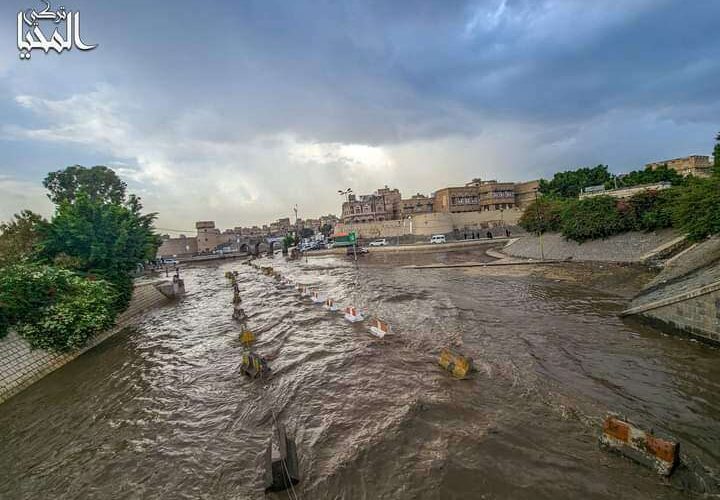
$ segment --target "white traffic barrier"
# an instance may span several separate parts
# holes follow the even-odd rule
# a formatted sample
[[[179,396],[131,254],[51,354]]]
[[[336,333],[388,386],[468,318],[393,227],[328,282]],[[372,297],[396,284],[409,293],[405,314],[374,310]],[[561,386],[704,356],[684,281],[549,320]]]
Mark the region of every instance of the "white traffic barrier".
[[[311,299],[313,303],[318,304],[323,304],[326,300],[326,296],[317,291],[313,291],[311,294]]]
[[[337,306],[332,298],[327,298],[324,304],[324,308],[330,312],[334,312],[338,310]]]
[[[382,321],[376,318],[374,318],[370,323],[369,330],[371,334],[379,338],[384,338],[384,336],[391,334],[391,329],[388,323]]]
[[[364,317],[360,311],[356,308],[352,306],[344,307],[344,316],[347,321],[352,322],[359,322],[364,320]]]
[[[301,294],[303,297],[307,297],[311,296],[311,292],[312,293],[308,287],[303,287]]]

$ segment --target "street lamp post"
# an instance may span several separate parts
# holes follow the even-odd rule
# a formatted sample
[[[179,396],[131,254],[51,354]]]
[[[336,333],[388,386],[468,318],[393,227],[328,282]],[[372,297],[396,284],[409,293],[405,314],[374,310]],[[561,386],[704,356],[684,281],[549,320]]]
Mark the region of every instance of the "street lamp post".
[[[348,204],[349,202],[349,197],[353,192],[352,188],[348,188],[344,190],[339,190],[337,191],[339,195],[345,197],[345,198]],[[344,209],[341,209],[341,221],[345,222],[344,217]],[[355,247],[355,245],[352,246]]]

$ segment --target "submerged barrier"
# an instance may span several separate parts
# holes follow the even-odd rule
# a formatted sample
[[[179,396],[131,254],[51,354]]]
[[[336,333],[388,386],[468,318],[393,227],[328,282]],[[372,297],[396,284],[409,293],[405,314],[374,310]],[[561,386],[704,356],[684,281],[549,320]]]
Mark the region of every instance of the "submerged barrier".
[[[450,372],[454,377],[462,379],[467,377],[471,373],[474,368],[473,360],[469,357],[463,356],[448,349],[443,349],[440,354],[438,361],[438,364],[446,370]]]
[[[245,374],[251,378],[259,378],[257,377],[265,378],[270,374],[271,370],[264,357],[252,351],[243,354],[240,370]]]
[[[388,323],[384,322],[377,318],[375,318],[370,322],[369,329],[371,334],[379,338],[383,338],[392,332]]]
[[[601,446],[617,452],[653,469],[662,476],[670,476],[679,462],[679,442],[657,437],[652,432],[647,432],[618,417],[610,415],[603,422],[602,433],[599,439]],[[313,303],[322,304],[326,310],[334,312],[340,309],[333,299],[281,275],[270,267],[260,267],[249,261],[250,266],[261,270],[265,275],[273,277],[279,286],[294,285],[298,293],[303,297],[311,297]],[[280,460],[281,453],[277,457],[273,455],[266,479],[269,490],[287,489],[297,482],[294,466],[288,468],[291,459]],[[473,359],[446,348],[442,350],[438,358],[438,364],[456,378],[466,380],[475,369]],[[252,378],[268,376],[270,370],[265,358],[251,351],[243,355],[242,371]],[[368,325],[371,334],[381,339],[393,332],[388,323],[377,318],[373,318]],[[344,319],[352,323],[365,321],[364,314],[356,307],[351,305],[342,308]],[[244,345],[249,346],[255,339],[253,334],[246,330],[240,336]],[[226,273],[233,283],[237,274],[230,276]],[[281,435],[281,442],[287,438]],[[284,464],[284,470],[279,469]],[[294,454],[294,442],[292,448]]]
[[[662,476],[669,476],[675,468],[679,460],[679,442],[658,438],[651,432],[643,431],[625,420],[613,415],[608,415],[603,422],[602,431],[600,442],[603,447],[616,451],[637,462],[653,469]]]
[[[255,334],[252,331],[248,330],[243,330],[239,336],[239,339],[241,343],[242,343],[244,347],[249,347],[255,342],[256,338]]]
[[[360,322],[364,320],[364,318],[362,314],[357,308],[352,306],[344,307],[344,317],[347,321],[352,322]]]

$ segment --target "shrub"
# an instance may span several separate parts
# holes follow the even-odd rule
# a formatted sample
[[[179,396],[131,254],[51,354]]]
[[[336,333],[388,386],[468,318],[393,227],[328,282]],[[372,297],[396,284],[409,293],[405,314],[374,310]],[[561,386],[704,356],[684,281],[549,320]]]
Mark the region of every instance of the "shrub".
[[[518,223],[522,227],[527,231],[534,233],[555,232],[560,230],[562,224],[561,215],[565,205],[572,203],[571,201],[560,200],[546,197],[542,197],[532,202],[525,210]]]
[[[567,238],[581,243],[588,240],[604,238],[633,228],[634,217],[631,211],[618,211],[617,201],[609,196],[598,196],[580,200],[567,204],[563,210],[561,232]]]
[[[78,192],[72,202],[66,201],[61,202],[52,221],[44,228],[40,256],[50,264],[67,268],[85,276],[97,276],[112,283],[115,288],[117,300],[115,308],[122,311],[128,303],[132,292],[131,273],[140,262],[155,255],[159,242],[151,227],[156,214],[142,215],[139,200],[131,196],[127,204],[107,203],[93,199],[84,192]]]
[[[679,191],[673,205],[673,222],[676,227],[687,234],[692,241],[699,241],[710,235],[720,234],[720,176],[715,175],[710,179],[690,178],[686,187]]]
[[[116,313],[113,307],[117,295],[110,284],[102,280],[94,281],[82,278],[70,271],[49,266],[19,264],[4,268],[0,274],[0,329],[4,335],[10,326],[16,326],[19,334],[26,339],[33,348],[41,348],[64,352],[81,347],[95,334],[110,327],[114,324]]]
[[[677,195],[677,189],[671,189],[659,191],[646,191],[638,194],[630,198],[629,202],[635,213],[635,229],[640,230],[651,231],[671,227],[672,225],[673,200]]]

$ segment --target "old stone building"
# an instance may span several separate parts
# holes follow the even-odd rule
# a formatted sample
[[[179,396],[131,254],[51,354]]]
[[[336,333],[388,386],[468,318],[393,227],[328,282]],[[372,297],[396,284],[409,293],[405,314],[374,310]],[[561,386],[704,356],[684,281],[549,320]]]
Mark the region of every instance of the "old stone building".
[[[526,181],[528,182],[515,183],[514,187],[515,197],[515,204],[518,208],[525,209],[528,205],[534,201],[539,193],[539,180]]]
[[[666,166],[671,169],[675,170],[683,176],[692,175],[698,177],[709,177],[711,174],[712,166],[709,156],[694,155],[686,157],[660,161],[646,164],[646,169],[656,169],[662,166]]]
[[[349,195],[348,201],[344,202],[342,208],[342,221],[345,223],[364,222],[376,222],[390,220],[396,220],[400,218],[401,210],[401,196],[399,190],[389,188],[386,186],[369,195],[363,195],[357,196],[353,194]]]
[[[271,223],[269,227],[269,232],[271,236],[284,236],[288,234],[294,227],[290,222],[290,218],[281,218]]]
[[[511,209],[515,207],[515,196],[514,183],[498,182],[494,180],[486,181],[475,180],[461,187],[448,187],[437,191],[434,197],[433,212],[455,213]]]
[[[412,215],[426,213],[432,213],[433,209],[434,199],[433,197],[428,197],[419,193],[410,198],[401,200],[401,217],[405,218]]]

